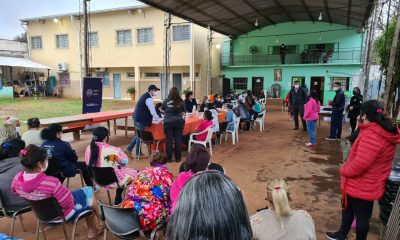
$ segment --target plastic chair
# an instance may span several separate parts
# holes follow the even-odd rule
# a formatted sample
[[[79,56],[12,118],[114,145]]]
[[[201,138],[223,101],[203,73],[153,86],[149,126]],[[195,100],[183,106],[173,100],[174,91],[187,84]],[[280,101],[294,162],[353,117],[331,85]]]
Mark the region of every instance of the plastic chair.
[[[255,125],[257,125],[257,122],[259,124],[260,128],[260,132],[264,130],[265,128],[265,120],[266,110],[263,110],[262,112],[258,114],[258,116],[255,120]]]
[[[108,206],[98,201],[98,207],[99,205],[101,219],[105,222],[106,227],[104,231],[103,239],[106,240],[107,238],[107,232],[109,231],[116,236],[121,239],[137,239],[145,237],[144,231],[140,230],[140,225],[134,208],[123,208]],[[151,240],[155,239],[156,233],[162,226],[159,226],[151,232],[150,239]]]
[[[39,238],[39,231],[40,227],[44,225],[53,227],[57,226],[62,225],[63,229],[64,239],[67,240],[68,236],[66,228],[66,224],[72,224],[73,226],[71,239],[73,240],[75,239],[76,227],[79,220],[83,217],[90,215],[94,216],[92,209],[83,212],[76,217],[76,218],[69,221],[66,220],[59,204],[55,198],[51,197],[52,198],[47,198],[42,200],[32,201],[28,200],[29,203],[34,213],[38,220],[36,230],[36,240],[40,239]],[[44,230],[43,235],[45,240],[48,239]]]
[[[3,217],[11,218],[12,220],[11,226],[10,229],[10,237],[13,237],[15,221],[18,216],[23,230],[25,233],[26,231],[26,230],[21,217],[22,214],[26,213],[31,211],[31,207],[27,206],[28,207],[23,207],[16,209],[12,209],[8,208],[7,204],[5,204],[5,200],[3,199],[1,189],[0,190],[0,207],[1,211],[0,218]]]
[[[222,134],[225,133],[228,126],[228,122],[221,122],[223,123],[219,123],[219,132],[218,130],[219,136],[220,144],[222,144]]]
[[[226,130],[225,137],[225,141],[227,141],[227,138],[229,132],[232,136],[232,142],[234,146],[237,143],[235,142],[239,142],[239,133],[240,117],[237,117],[236,121],[229,123],[228,126],[234,124],[234,130]]]
[[[201,132],[197,133],[191,133],[190,136],[188,147],[188,152],[190,152],[192,142],[194,144],[200,144],[206,147],[208,142],[210,150],[210,155],[212,155],[212,139],[213,131],[212,126],[211,126]],[[206,139],[203,141],[199,141],[194,138],[194,137],[205,133],[207,133]]]
[[[117,186],[117,188],[123,188],[123,187],[119,185],[119,182],[114,170],[112,167],[102,167],[104,168],[98,167],[90,167],[90,170],[92,174],[93,179],[95,183],[101,186],[107,186],[115,183]],[[110,192],[110,190],[107,190],[107,194],[110,206],[112,204]]]
[[[155,141],[153,136],[151,132],[145,131],[140,131],[138,130],[137,132],[139,140],[139,155],[137,155],[137,158],[138,160],[141,152],[141,144],[143,143],[147,145],[149,156],[151,155],[151,144],[156,144],[156,150],[158,150],[158,148],[160,141]]]

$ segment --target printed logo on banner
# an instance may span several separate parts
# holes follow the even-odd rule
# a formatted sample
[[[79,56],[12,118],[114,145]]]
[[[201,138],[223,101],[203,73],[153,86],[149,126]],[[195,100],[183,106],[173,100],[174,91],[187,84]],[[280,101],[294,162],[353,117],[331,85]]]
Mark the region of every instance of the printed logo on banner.
[[[88,113],[99,112],[101,111],[102,103],[102,78],[96,77],[84,77],[83,80],[83,106],[82,113]]]

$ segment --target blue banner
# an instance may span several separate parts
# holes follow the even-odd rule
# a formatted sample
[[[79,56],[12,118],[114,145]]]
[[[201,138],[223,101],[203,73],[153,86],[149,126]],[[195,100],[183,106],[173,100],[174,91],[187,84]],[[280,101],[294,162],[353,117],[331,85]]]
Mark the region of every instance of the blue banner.
[[[83,99],[83,105],[82,112],[83,114],[88,113],[100,112],[101,111],[102,103],[102,78],[96,77],[84,77],[83,80],[83,91],[82,95]]]

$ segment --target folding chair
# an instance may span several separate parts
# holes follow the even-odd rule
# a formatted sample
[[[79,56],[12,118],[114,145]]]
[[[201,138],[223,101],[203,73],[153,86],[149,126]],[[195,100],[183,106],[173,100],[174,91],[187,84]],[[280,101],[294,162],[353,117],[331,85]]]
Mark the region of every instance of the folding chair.
[[[69,221],[66,220],[59,204],[55,198],[51,197],[52,198],[47,198],[42,200],[34,201],[28,201],[32,209],[38,220],[36,230],[36,240],[40,239],[39,238],[39,231],[40,227],[44,225],[52,227],[62,225],[63,229],[64,239],[67,240],[68,236],[66,229],[66,224],[72,224],[73,226],[71,239],[73,240],[75,239],[76,227],[79,220],[83,217],[90,215],[94,218],[93,209],[88,210],[81,213],[76,218]],[[43,233],[44,240],[48,239],[44,230]]]
[[[5,202],[5,200],[2,195],[1,188],[0,190],[0,210],[1,210],[0,214],[0,218],[3,217],[11,218],[12,220],[11,226],[10,229],[10,237],[13,237],[15,221],[17,217],[19,218],[23,231],[26,232],[25,226],[24,226],[21,215],[23,214],[31,211],[31,207],[27,206],[28,207],[23,207],[15,209],[9,208]]]
[[[90,167],[90,169],[93,179],[95,183],[101,186],[107,186],[115,183],[118,189],[119,188],[123,188],[126,186],[120,186],[119,183],[118,179],[113,168],[111,167],[106,167],[102,168],[98,167]],[[112,204],[111,199],[110,190],[107,190],[107,194],[110,206]]]
[[[213,131],[212,127],[208,127],[208,128],[202,131],[203,132],[195,133],[191,133],[190,136],[188,147],[188,152],[190,152],[192,142],[194,144],[200,144],[206,147],[207,149],[207,144],[209,144],[210,151],[210,155],[212,155],[212,139]],[[199,141],[194,138],[194,137],[205,133],[207,133],[206,139],[203,141]]]
[[[138,130],[137,132],[139,141],[139,155],[137,155],[137,158],[138,160],[141,152],[141,145],[142,143],[146,144],[146,145],[148,149],[149,157],[151,154],[151,144],[156,144],[156,150],[158,150],[159,143],[162,141],[155,141],[153,136],[151,132],[146,131],[142,131]]]
[[[48,159],[48,167],[46,170],[46,175],[55,177],[58,178],[63,184],[63,181],[61,180],[65,179],[67,180],[66,185],[67,188],[69,188],[70,179],[69,177],[65,177],[63,176],[61,168],[56,159],[52,158]],[[77,174],[79,174],[81,180],[81,184],[83,188],[84,186],[84,182],[82,174],[82,172],[78,169],[76,173]]]

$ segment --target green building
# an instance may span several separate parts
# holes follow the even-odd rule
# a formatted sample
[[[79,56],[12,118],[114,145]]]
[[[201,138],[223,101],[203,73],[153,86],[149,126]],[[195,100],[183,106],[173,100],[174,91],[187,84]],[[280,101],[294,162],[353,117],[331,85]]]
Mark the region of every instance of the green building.
[[[223,84],[225,89],[241,91],[246,90],[251,90],[257,95],[263,90],[267,92],[269,97],[280,98],[284,99],[295,80],[299,80],[304,88],[315,89],[320,93],[321,100],[324,104],[333,99],[334,93],[333,89],[333,82],[341,82],[346,95],[350,96],[353,87],[358,86],[363,60],[363,54],[364,34],[360,28],[349,27],[344,25],[307,21],[281,23],[261,28],[229,40],[224,41],[222,57],[222,68],[224,76]],[[282,44],[286,45],[285,63],[282,65],[281,53],[280,49]]]

